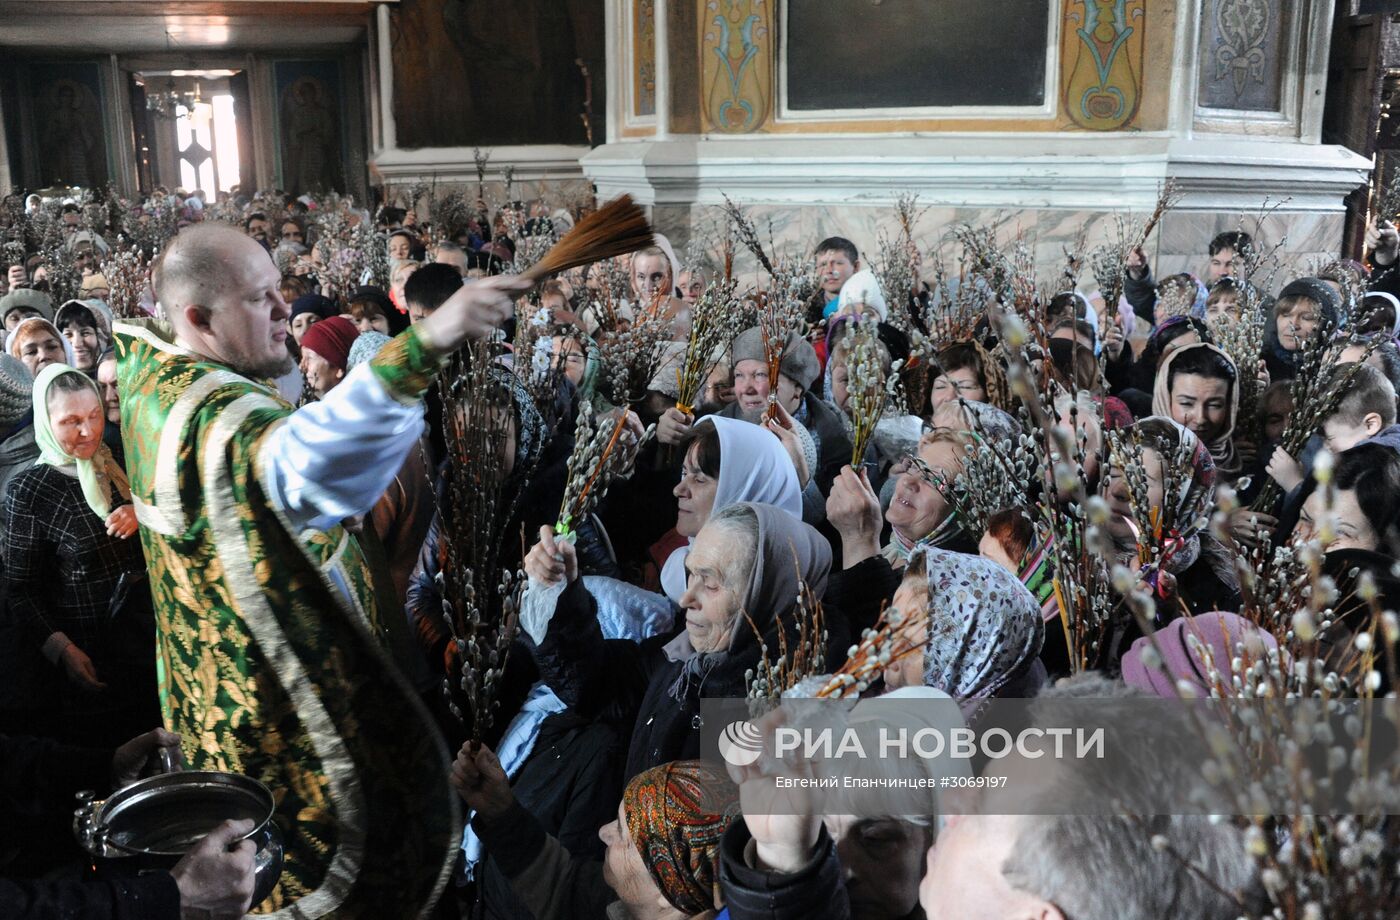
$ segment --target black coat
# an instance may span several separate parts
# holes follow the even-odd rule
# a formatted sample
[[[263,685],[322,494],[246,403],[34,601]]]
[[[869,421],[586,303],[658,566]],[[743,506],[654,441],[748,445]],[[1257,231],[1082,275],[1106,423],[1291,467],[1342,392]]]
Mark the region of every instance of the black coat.
[[[723,835],[720,848],[720,881],[723,900],[732,920],[847,920],[850,916],[849,900],[834,843],[825,828],[821,829],[817,845],[817,854],[807,866],[795,873],[786,874],[748,867],[743,855],[751,837],[743,820],[736,820]]]
[[[543,682],[582,719],[634,714],[623,783],[649,768],[675,760],[700,758],[701,698],[745,698],[747,691],[746,672],[760,664],[760,651],[752,630],[741,623],[727,656],[702,676],[679,682],[686,664],[668,659],[663,648],[685,628],[639,642],[604,639],[597,620],[597,602],[578,579],[562,592],[543,642],[533,648]],[[829,665],[843,657],[848,645],[844,616],[827,608]],[[778,648],[775,627],[764,631],[769,649]]]

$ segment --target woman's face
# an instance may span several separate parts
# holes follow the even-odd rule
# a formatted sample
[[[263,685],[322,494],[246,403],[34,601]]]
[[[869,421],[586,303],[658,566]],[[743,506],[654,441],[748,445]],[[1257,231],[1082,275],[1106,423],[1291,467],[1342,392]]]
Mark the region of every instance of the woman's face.
[[[69,455],[81,460],[92,459],[101,443],[105,422],[105,410],[97,394],[86,388],[80,391],[61,391],[51,392],[48,399],[48,410],[52,431],[61,449]]]
[[[395,260],[405,260],[409,258],[411,254],[411,244],[408,238],[403,235],[394,235],[388,241],[387,246],[387,250],[389,258]]]
[[[681,480],[672,492],[678,500],[676,531],[683,537],[696,537],[711,515],[719,479],[707,476],[700,468],[698,457],[699,444],[692,444],[684,460]]]
[[[1239,307],[1236,295],[1223,295],[1213,300],[1208,301],[1206,310],[1208,323],[1233,323],[1239,319]]]
[[[358,332],[362,334],[371,331],[376,331],[386,335],[390,335],[389,320],[383,314],[362,309],[359,318],[354,320]]]
[[[704,277],[700,272],[690,271],[683,271],[680,275],[678,284],[684,301],[692,305],[696,304],[703,293],[705,283]]]
[[[73,351],[75,367],[80,370],[91,371],[100,355],[100,346],[98,332],[95,327],[70,321],[62,330],[62,334],[68,341]]]
[[[685,627],[692,645],[698,653],[728,649],[742,600],[730,584],[737,581],[737,571],[744,559],[744,553],[753,551],[752,547],[734,547],[731,532],[711,525],[702,528],[692,544],[686,561],[687,589],[680,599],[685,615]]]
[[[932,387],[932,404],[936,407],[942,404],[960,398],[974,402],[986,402],[986,391],[973,368],[962,368],[937,376]]]
[[[587,364],[587,358],[580,343],[571,337],[555,336],[552,340],[554,359],[557,367],[561,368],[567,378],[577,387],[581,384],[586,372]]]
[[[305,245],[305,235],[301,228],[296,223],[288,221],[282,224],[280,230],[280,238],[284,241],[293,242]]]
[[[1102,490],[1110,511],[1108,529],[1111,535],[1121,541],[1136,541],[1135,524],[1129,488],[1122,471],[1115,465],[1111,470]],[[1150,509],[1161,507],[1163,499],[1162,457],[1154,449],[1146,448],[1142,452],[1142,461],[1147,481],[1147,498]]]
[[[889,523],[906,539],[916,541],[928,535],[947,517],[951,506],[938,487],[924,478],[916,467],[912,467],[899,479],[886,516]],[[921,444],[918,457],[935,473],[942,476],[945,481],[951,482],[963,468],[959,445],[944,442]]]
[[[320,320],[320,316],[313,312],[308,311],[297,314],[289,320],[289,329],[294,340],[299,344],[304,334],[312,325]]]
[[[831,396],[834,404],[841,412],[846,412],[849,400],[849,391],[848,387],[849,375],[849,369],[842,354],[831,367]]]
[[[1276,332],[1281,346],[1288,351],[1297,351],[1307,342],[1321,321],[1318,305],[1308,298],[1299,298],[1291,303],[1286,309],[1280,308],[1276,315]]]
[[[51,364],[62,363],[65,359],[64,349],[60,340],[46,331],[26,340],[19,355],[21,362],[36,376],[45,367]]]
[[[894,689],[910,686],[922,686],[924,679],[924,649],[928,640],[928,582],[923,576],[909,576],[902,581],[893,598],[892,605],[900,618],[898,650],[910,650],[905,654],[897,655],[884,670],[884,680],[887,688]]]
[[[311,349],[303,348],[300,366],[308,384],[318,396],[323,396],[343,378],[345,370],[333,366],[324,358]]]
[[[823,821],[835,844],[850,901],[851,916],[865,920],[901,920],[911,914],[918,905],[918,891],[925,864],[924,854],[932,842],[929,829],[895,817],[862,817],[851,815],[825,815]]]
[[[1193,374],[1178,374],[1171,380],[1170,395],[1170,406],[1172,419],[1192,431],[1198,438],[1207,443],[1216,439],[1224,432],[1229,423],[1229,397],[1230,383],[1225,380]]]
[[[1304,539],[1317,539],[1323,542],[1325,551],[1352,549],[1375,551],[1379,549],[1379,540],[1369,520],[1361,508],[1354,490],[1334,489],[1330,515],[1324,490],[1318,488],[1304,501],[1296,531]],[[1331,526],[1323,526],[1329,519]]]
[[[600,828],[599,837],[606,846],[603,869],[604,880],[626,906],[633,909],[633,915],[644,914],[660,904],[669,905],[642,858],[640,850],[631,838],[624,803],[619,803],[616,819]]]

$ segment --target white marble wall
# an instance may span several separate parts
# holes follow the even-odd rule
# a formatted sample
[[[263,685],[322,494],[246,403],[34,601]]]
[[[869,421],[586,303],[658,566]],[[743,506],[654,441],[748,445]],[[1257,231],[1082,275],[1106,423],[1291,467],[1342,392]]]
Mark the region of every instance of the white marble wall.
[[[1286,236],[1287,242],[1279,254],[1285,265],[1277,284],[1314,269],[1319,262],[1338,257],[1344,218],[1340,213],[1277,212],[1265,219],[1260,234],[1258,214],[1183,212],[1169,212],[1146,246],[1157,276],[1183,271],[1204,274],[1209,240],[1218,232],[1242,228],[1270,243]],[[1064,248],[1085,231],[1088,248],[1104,242],[1113,230],[1113,212],[1044,209],[1002,210],[942,207],[923,210],[916,225],[916,238],[925,253],[936,251],[951,265],[956,259],[958,248],[948,232],[960,223],[995,227],[999,241],[1009,242],[1019,236],[1026,240],[1035,252],[1039,276],[1049,282],[1064,266]],[[880,235],[893,237],[899,230],[892,208],[857,207],[758,206],[746,207],[744,212],[753,220],[766,247],[780,254],[809,254],[816,243],[831,235],[845,236],[857,244],[864,258],[876,257]],[[679,254],[694,234],[715,241],[711,248],[716,251],[722,209],[705,206],[657,206],[653,212],[657,229],[669,236]],[[754,275],[757,266],[747,252],[741,252],[737,263],[741,274]],[[1086,267],[1080,278],[1080,288],[1091,289],[1096,286]],[[1136,213],[1129,216],[1139,220],[1146,214]]]

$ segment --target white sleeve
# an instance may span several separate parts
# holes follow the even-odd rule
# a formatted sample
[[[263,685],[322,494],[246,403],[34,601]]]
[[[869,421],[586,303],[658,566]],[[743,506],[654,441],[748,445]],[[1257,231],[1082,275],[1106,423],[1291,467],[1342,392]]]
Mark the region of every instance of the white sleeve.
[[[403,403],[390,394],[367,362],[356,367],[326,396],[297,410],[264,439],[259,456],[271,502],[298,528],[328,529],[348,517],[366,513],[389,487],[411,449],[415,449],[425,427],[423,402]]]

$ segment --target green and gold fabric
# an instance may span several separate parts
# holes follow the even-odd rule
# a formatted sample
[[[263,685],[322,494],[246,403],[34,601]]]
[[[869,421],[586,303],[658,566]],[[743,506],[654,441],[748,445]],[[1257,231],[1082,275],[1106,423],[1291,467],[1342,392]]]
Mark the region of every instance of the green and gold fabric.
[[[422,916],[435,904],[452,867],[460,826],[457,802],[447,783],[449,755],[429,716],[387,653],[367,569],[356,539],[342,528],[298,533],[269,500],[259,446],[294,411],[272,388],[183,349],[165,325],[152,320],[118,324],[115,334],[127,470],[139,519],[157,619],[160,700],[167,726],[181,734],[188,767],[244,773],[269,785],[277,799],[276,820],[286,841],[285,871],[274,894],[255,911],[290,918],[394,918]],[[402,401],[419,399],[438,362],[410,328],[375,357],[372,371],[391,394]]]

